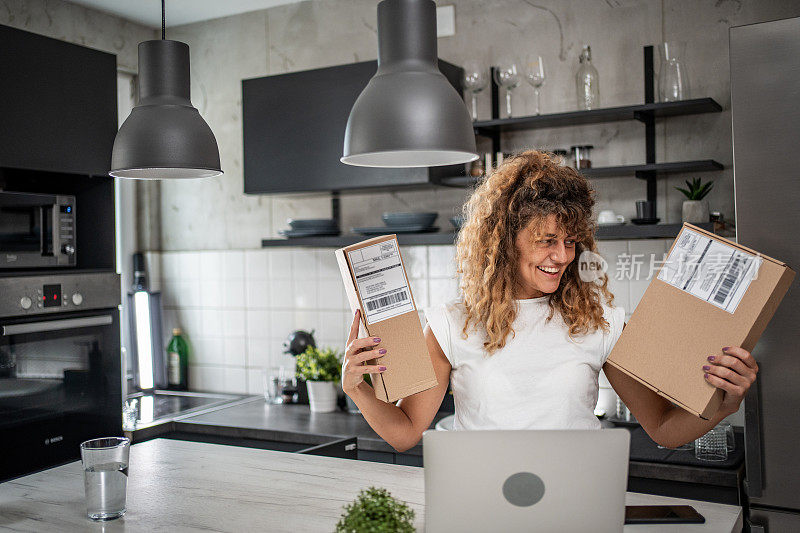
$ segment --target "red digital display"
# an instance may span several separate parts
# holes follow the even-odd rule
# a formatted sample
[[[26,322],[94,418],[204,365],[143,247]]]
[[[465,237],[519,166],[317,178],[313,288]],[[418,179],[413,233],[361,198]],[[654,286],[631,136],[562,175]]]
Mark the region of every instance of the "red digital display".
[[[61,291],[61,284],[54,284],[50,285],[43,285],[43,297],[44,307],[56,307],[60,305],[58,301],[58,296]]]

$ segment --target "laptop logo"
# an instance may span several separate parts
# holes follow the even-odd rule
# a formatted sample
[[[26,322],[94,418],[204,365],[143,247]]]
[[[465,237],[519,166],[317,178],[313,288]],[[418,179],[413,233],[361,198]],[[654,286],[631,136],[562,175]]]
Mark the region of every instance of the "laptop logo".
[[[519,472],[508,477],[504,483],[502,489],[503,495],[508,502],[516,506],[523,507],[531,506],[537,503],[543,498],[545,491],[544,483],[540,477],[530,472]]]

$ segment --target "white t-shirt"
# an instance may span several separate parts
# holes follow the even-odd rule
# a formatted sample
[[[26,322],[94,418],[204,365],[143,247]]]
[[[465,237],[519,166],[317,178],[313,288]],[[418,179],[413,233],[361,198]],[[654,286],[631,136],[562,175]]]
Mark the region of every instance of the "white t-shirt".
[[[426,318],[441,348],[452,366],[451,383],[455,405],[454,428],[458,430],[523,429],[600,429],[600,424],[594,413],[598,395],[598,374],[622,331],[625,316],[623,308],[604,306],[604,316],[610,326],[607,333],[601,328],[573,339],[568,336],[568,327],[557,311],[548,323],[549,308],[546,297],[518,301],[518,314],[513,326],[515,335],[508,338],[505,346],[489,357],[483,346],[487,334],[472,326],[467,338],[463,339],[464,305],[456,301],[426,309]]]

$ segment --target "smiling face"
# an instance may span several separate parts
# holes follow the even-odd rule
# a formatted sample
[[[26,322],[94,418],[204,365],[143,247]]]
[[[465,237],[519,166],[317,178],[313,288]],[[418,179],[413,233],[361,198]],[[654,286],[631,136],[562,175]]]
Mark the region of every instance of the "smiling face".
[[[576,244],[574,235],[567,235],[563,228],[559,226],[555,215],[551,214],[547,216],[541,227],[542,234],[537,235],[535,221],[530,223],[516,235],[515,242],[519,258],[516,294],[515,299],[526,299],[539,297],[555,292],[558,288],[562,277],[569,264],[574,260]]]

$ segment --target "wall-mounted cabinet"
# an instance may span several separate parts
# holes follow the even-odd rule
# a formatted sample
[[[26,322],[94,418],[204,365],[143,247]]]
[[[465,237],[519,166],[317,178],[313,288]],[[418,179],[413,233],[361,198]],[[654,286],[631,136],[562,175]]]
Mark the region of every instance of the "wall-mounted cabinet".
[[[343,191],[361,189],[417,187],[436,183],[444,178],[465,175],[464,165],[428,168],[393,169],[354,167],[340,162],[343,147],[345,130],[350,111],[357,98],[377,69],[377,61],[368,61],[331,67],[243,80],[242,85],[244,163],[244,192],[249,194],[327,191]],[[461,95],[461,68],[441,60],[438,67]]]
[[[0,101],[0,116],[3,124],[0,130],[0,167],[89,175],[106,175],[110,167],[111,153],[117,128],[116,85],[116,56],[111,54],[9,27],[0,25],[0,86],[3,92]]]

